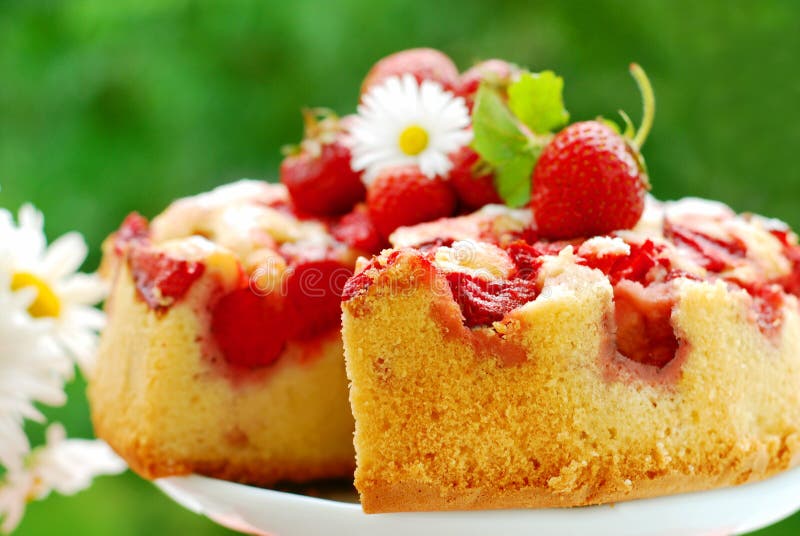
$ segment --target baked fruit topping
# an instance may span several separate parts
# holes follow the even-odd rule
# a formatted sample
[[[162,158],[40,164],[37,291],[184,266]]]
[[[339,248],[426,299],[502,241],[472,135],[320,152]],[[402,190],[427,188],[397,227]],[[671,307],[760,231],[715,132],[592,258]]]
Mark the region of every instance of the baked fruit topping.
[[[140,295],[151,308],[157,310],[163,310],[169,307],[184,296],[194,282],[201,277],[205,269],[205,265],[201,262],[189,261],[171,257],[168,253],[145,248],[135,248],[129,255],[128,260],[136,287]]]
[[[788,274],[793,271],[791,252],[767,225],[768,221],[753,216],[737,216],[731,211],[720,213],[716,204],[694,199],[664,204],[649,198],[648,209],[638,226],[606,235],[557,242],[535,238],[528,242],[519,238],[534,236],[526,232],[532,222],[510,209],[491,208],[468,215],[398,229],[391,238],[398,251],[414,251],[425,258],[443,275],[460,310],[464,325],[470,328],[488,327],[505,322],[518,309],[538,299],[544,283],[540,270],[547,259],[559,258],[567,265],[583,266],[601,273],[613,290],[612,334],[618,352],[629,360],[661,369],[674,359],[680,346],[679,337],[671,321],[681,281],[722,281],[728,288],[745,292],[752,321],[764,334],[774,338],[779,333],[783,320],[784,297],[793,291]],[[397,257],[393,254],[382,261],[371,263],[348,283],[345,301],[363,296],[381,272],[390,268]],[[715,229],[714,236],[706,237],[707,229]],[[726,262],[708,260],[724,257]]]

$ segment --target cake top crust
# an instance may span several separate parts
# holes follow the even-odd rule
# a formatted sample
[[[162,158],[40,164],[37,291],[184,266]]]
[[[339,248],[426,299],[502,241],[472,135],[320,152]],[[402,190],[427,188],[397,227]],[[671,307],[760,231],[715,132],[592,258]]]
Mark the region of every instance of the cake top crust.
[[[469,329],[500,329],[514,313],[542,299],[557,297],[559,285],[551,283],[566,277],[572,287],[606,285],[613,290],[613,335],[620,353],[646,366],[664,367],[678,354],[679,342],[670,320],[681,286],[687,282],[723,284],[732,292],[741,292],[746,298],[753,320],[767,337],[778,337],[785,306],[796,307],[800,274],[800,248],[797,236],[782,222],[751,214],[738,215],[722,203],[693,198],[663,203],[649,196],[642,218],[634,228],[592,237],[555,241],[538,237],[535,213],[493,205],[469,215],[399,229],[391,236],[394,247],[369,262],[363,261],[345,288],[344,301],[358,300],[367,295],[373,283],[382,281],[382,274],[403,258],[417,257],[448,283],[450,296],[459,305],[462,323]]]

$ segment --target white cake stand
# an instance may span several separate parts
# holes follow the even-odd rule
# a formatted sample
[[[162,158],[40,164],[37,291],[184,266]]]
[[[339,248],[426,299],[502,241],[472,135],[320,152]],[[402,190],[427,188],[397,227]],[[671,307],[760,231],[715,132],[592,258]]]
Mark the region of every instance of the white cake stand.
[[[509,536],[536,535],[553,536],[580,535],[605,536],[723,536],[747,533],[773,524],[800,509],[800,468],[796,468],[764,481],[730,488],[583,508],[384,514],[365,515],[354,494],[345,493],[325,499],[252,487],[200,476],[174,477],[157,480],[156,485],[175,501],[193,512],[204,515],[221,525],[243,533],[270,536],[342,535],[365,536],[440,536],[444,535],[479,536],[494,534]]]

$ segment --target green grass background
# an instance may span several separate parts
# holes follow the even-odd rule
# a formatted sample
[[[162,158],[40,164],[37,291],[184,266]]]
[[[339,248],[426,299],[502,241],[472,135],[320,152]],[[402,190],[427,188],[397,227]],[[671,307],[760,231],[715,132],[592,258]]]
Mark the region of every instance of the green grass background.
[[[800,4],[791,0],[763,2],[605,0],[545,2],[418,2],[350,0],[339,2],[229,0],[225,2],[178,0],[0,0],[0,206],[14,209],[30,200],[46,212],[48,233],[52,238],[73,228],[84,233],[93,250],[86,269],[96,266],[100,242],[131,209],[152,217],[173,198],[198,192],[240,177],[275,179],[282,145],[300,138],[300,106],[325,105],[344,113],[354,110],[360,81],[374,60],[395,50],[422,45],[445,49],[463,69],[479,58],[503,57],[534,69],[553,68],[566,78],[565,98],[574,120],[613,115],[622,107],[637,120],[641,113],[638,94],[626,68],[634,59],[646,67],[656,89],[658,110],[655,128],[645,149],[655,195],[666,198],[694,195],[719,199],[738,209],[766,213],[799,226],[800,75],[796,56],[800,48]],[[54,497],[32,506],[18,534],[225,534],[224,530],[175,506],[147,483],[130,475],[100,479],[92,489],[72,498]],[[65,421],[72,435],[91,435],[82,381],[71,386],[71,403],[50,413]],[[763,534],[800,534],[800,516]],[[42,430],[31,426],[31,437],[39,438]]]

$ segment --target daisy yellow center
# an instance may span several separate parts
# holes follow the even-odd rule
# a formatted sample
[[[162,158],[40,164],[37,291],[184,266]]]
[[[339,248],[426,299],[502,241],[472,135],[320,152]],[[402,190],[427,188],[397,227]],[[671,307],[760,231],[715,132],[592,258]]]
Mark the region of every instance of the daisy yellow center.
[[[29,272],[18,272],[13,275],[11,282],[11,286],[12,290],[19,290],[23,288],[33,288],[37,291],[37,295],[35,299],[27,309],[31,316],[39,318],[42,317],[59,317],[61,310],[61,303],[57,295],[47,283],[39,277]]]
[[[398,141],[399,146],[402,152],[409,156],[416,156],[425,150],[428,145],[429,139],[427,131],[418,125],[411,125],[407,127],[400,133]]]

